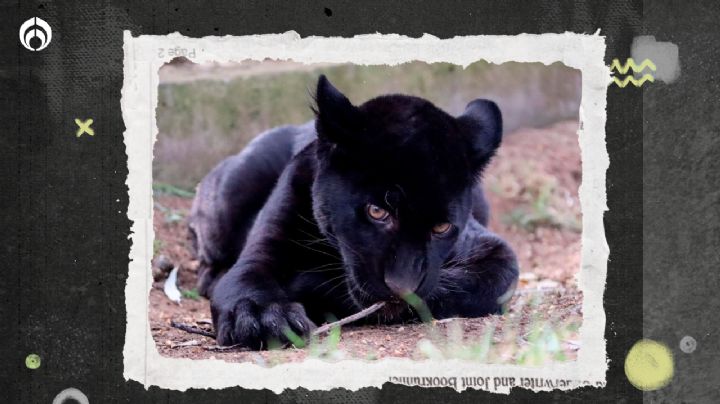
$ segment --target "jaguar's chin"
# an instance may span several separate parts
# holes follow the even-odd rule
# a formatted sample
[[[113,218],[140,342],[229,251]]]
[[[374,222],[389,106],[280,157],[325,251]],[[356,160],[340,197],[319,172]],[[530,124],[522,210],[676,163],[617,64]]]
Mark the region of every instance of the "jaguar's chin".
[[[410,307],[406,302],[396,298],[386,299],[381,299],[374,297],[366,292],[361,290],[355,290],[351,295],[358,311],[363,310],[379,302],[385,303],[382,307],[373,313],[368,315],[368,322],[391,323],[400,322],[409,317],[411,312]]]
[[[399,322],[408,317],[409,311],[409,307],[407,303],[400,301],[388,301],[379,311],[378,309],[377,315],[381,321],[386,323]]]

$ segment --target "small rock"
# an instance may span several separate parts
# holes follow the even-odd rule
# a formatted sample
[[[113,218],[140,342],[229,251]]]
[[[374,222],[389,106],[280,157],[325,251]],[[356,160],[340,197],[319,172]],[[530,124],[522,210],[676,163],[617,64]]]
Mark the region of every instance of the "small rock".
[[[173,264],[171,260],[164,255],[160,254],[154,261],[153,271],[153,276],[156,281],[160,280],[166,277],[171,272],[173,268]]]
[[[539,282],[538,281],[537,288],[540,289],[555,289],[559,287],[560,285],[559,283],[553,280],[549,279],[545,279]]]
[[[158,282],[162,280],[166,277],[167,277],[167,273],[165,273],[160,269],[156,267],[152,266],[152,274],[154,281]],[[159,286],[156,288],[161,289],[162,289],[162,285],[158,284]],[[155,285],[152,286],[155,287]]]
[[[186,264],[186,268],[191,271],[196,273],[199,266],[199,261],[197,260],[191,260]]]
[[[162,254],[161,254],[156,258],[155,262],[155,266],[165,272],[170,272],[173,268],[173,264],[171,260],[166,256]]]

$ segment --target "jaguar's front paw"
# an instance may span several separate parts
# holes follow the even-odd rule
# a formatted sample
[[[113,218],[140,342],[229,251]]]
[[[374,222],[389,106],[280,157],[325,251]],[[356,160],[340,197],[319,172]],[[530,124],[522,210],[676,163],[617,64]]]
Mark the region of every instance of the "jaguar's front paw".
[[[316,325],[309,320],[302,305],[298,303],[273,303],[263,307],[260,306],[250,299],[240,299],[233,305],[225,305],[221,307],[212,307],[215,328],[217,333],[217,344],[222,345],[231,345],[238,344],[255,349],[266,348],[270,342],[277,341],[283,344],[290,342],[289,335],[294,334],[304,338],[308,337]]]

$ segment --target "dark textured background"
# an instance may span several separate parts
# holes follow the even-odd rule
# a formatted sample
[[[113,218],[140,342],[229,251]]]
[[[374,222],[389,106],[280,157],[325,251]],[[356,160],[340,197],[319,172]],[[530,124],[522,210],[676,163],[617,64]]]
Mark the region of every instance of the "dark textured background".
[[[401,3],[336,1],[318,2],[225,1],[212,4],[198,1],[65,1],[56,3],[20,0],[0,5],[0,180],[2,184],[3,271],[0,281],[0,395],[0,401],[49,403],[60,390],[76,386],[94,403],[297,402],[470,402],[504,399],[515,402],[540,401],[639,402],[643,395],[626,381],[622,364],[629,346],[644,335],[669,344],[676,357],[676,375],[672,385],[645,397],[671,401],[720,400],[717,386],[718,326],[701,311],[718,308],[718,301],[705,298],[717,284],[718,199],[716,171],[720,117],[717,113],[718,82],[711,80],[717,55],[717,9],[682,9],[682,1],[671,7],[620,1],[530,1]],[[605,214],[606,234],[611,249],[605,304],[610,365],[607,388],[537,394],[519,389],[507,397],[472,390],[459,394],[448,389],[422,389],[386,384],[383,389],[335,390],[329,392],[287,391],[283,395],[232,388],[219,391],[192,390],[184,393],[144,387],[122,377],[125,324],[124,291],[128,265],[127,172],[120,102],[122,82],[122,30],[129,29],[134,35],[179,32],[188,36],[260,34],[294,30],[303,35],[350,36],[363,33],[399,33],[416,37],[428,32],[443,39],[457,35],[562,32],[594,33],[599,27],[608,40],[606,61],[628,58],[632,37],[644,33],[679,44],[683,71],[676,84],[647,83],[643,89],[608,87],[607,145],[611,161],[607,182],[609,212]],[[45,19],[53,29],[53,43],[40,53],[29,52],[18,43],[18,26],[33,15]],[[76,138],[74,118],[93,118],[96,136]],[[686,355],[677,348],[679,338],[687,334],[699,340],[698,351]],[[25,368],[24,358],[30,353],[39,353],[44,363],[35,371]],[[715,24],[703,29],[701,21]]]
[[[720,57],[720,3],[711,1],[694,3],[674,1],[663,6],[646,1],[644,17],[645,33],[656,36],[657,41],[671,41],[679,46],[681,76],[670,85],[651,85],[643,90],[643,314],[643,329],[645,337],[665,342],[672,349],[675,360],[675,378],[665,389],[645,394],[646,402],[693,402],[720,403],[720,325],[717,321],[720,304],[718,296],[720,252],[720,78],[718,67]],[[685,334],[697,339],[697,349],[688,355],[679,349],[679,341]]]

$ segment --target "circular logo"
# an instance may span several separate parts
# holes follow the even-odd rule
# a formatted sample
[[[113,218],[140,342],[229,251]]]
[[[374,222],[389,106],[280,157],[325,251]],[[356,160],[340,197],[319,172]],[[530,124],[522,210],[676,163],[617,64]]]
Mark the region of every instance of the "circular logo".
[[[51,41],[52,37],[52,31],[47,22],[37,17],[33,17],[24,22],[21,26],[19,32],[19,36],[21,44],[30,51],[39,51],[45,49]]]

